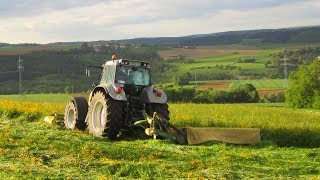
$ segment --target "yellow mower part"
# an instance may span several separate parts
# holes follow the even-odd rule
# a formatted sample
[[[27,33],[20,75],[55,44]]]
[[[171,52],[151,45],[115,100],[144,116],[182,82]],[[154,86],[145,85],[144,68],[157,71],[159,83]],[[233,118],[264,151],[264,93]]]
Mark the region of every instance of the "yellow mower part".
[[[242,145],[251,144],[256,144],[260,142],[261,142],[260,133],[260,129],[256,128],[217,128],[205,127],[201,128],[190,127],[186,128],[183,128],[183,131],[186,132],[186,136],[188,144],[191,145],[199,144],[210,141],[216,141],[229,143],[234,144],[244,144]]]
[[[44,121],[50,124],[54,124],[54,123],[63,121],[63,115],[59,114],[54,114],[56,115],[46,116],[44,117]]]
[[[46,116],[44,119],[44,121],[50,124],[54,124],[55,123],[57,119],[56,116]]]

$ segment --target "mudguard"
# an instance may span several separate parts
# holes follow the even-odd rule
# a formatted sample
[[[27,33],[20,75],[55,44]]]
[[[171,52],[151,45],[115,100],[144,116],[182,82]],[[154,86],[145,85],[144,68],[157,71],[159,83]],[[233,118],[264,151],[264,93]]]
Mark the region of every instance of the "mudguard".
[[[118,88],[122,88],[120,84],[116,83],[108,85],[100,85],[95,87],[93,91],[93,93],[102,89],[114,99],[114,100],[127,101],[127,99],[124,91],[122,90],[120,93],[116,92],[117,87]],[[90,99],[91,101],[91,97],[90,95]]]
[[[161,89],[157,89],[150,87],[146,87],[143,91],[140,96],[142,103],[156,103],[163,104],[167,102],[167,96],[163,90]],[[158,92],[158,96],[157,94],[156,92]]]

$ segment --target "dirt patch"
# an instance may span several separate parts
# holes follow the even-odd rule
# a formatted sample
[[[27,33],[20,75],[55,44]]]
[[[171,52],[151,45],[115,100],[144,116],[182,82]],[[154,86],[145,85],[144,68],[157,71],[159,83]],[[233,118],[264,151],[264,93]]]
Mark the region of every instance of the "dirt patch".
[[[260,97],[270,97],[272,95],[276,95],[280,93],[284,93],[286,91],[281,89],[280,89],[278,90],[259,90],[258,93]]]
[[[195,58],[208,57],[221,55],[228,54],[254,54],[261,50],[255,50],[249,49],[251,50],[235,49],[230,50],[216,49],[197,49],[199,48],[193,49],[175,48],[174,49],[159,51],[158,52],[159,55],[163,58],[168,58],[177,56],[181,55],[186,57]]]
[[[210,82],[202,84],[198,86],[197,85],[197,89],[204,89],[208,88],[217,89],[224,89],[228,88],[231,83],[232,82]]]

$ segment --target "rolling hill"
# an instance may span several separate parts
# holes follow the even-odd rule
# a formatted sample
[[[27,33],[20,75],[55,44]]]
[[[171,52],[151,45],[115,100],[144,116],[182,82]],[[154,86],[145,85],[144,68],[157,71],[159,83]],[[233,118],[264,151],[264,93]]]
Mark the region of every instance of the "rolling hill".
[[[120,40],[105,41],[111,43],[120,43],[139,44],[143,44],[156,45],[163,44],[169,45],[171,44],[189,46],[219,45],[244,44],[269,43],[316,43],[316,42],[320,43],[320,26],[314,26],[310,27],[300,27],[277,29],[266,29],[254,30],[234,31],[215,33],[194,35],[178,37],[166,37],[144,38],[140,38]]]
[[[84,76],[84,70],[87,64],[101,64],[114,53],[118,54],[120,58],[136,59],[149,61],[153,61],[155,65],[153,73],[155,83],[171,82],[173,76],[188,72],[192,74],[197,74],[197,80],[206,80],[239,79],[244,78],[248,79],[257,78],[281,78],[283,73],[277,65],[277,61],[280,57],[279,52],[285,47],[289,49],[312,47],[320,46],[320,26],[314,26],[312,27],[304,27],[277,29],[268,29],[226,32],[176,37],[140,38],[124,40],[102,41],[94,41],[88,42],[89,45],[125,43],[130,44],[124,48],[119,48],[112,46],[105,46],[104,51],[96,51],[92,48],[79,46],[85,42],[60,42],[43,45],[35,44],[29,44],[9,45],[5,43],[0,43],[0,57],[0,94],[8,94],[17,93],[18,85],[17,59],[21,54],[24,61],[23,84],[26,92],[62,92],[66,89],[75,88],[75,91],[86,91],[93,80]],[[314,53],[319,51],[318,50],[310,48],[299,52],[302,58],[320,56]],[[254,58],[255,62],[245,63],[241,63],[240,60],[246,59]],[[304,56],[310,49],[314,51],[310,56]],[[170,57],[179,57],[180,55],[184,58],[171,60]]]

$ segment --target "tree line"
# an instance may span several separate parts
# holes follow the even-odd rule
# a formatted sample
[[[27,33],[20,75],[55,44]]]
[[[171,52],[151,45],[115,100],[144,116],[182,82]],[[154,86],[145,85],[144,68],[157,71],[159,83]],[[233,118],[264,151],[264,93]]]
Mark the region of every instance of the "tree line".
[[[259,97],[258,92],[255,87],[251,84],[242,84],[237,87],[232,89],[229,91],[220,91],[222,90],[217,91],[212,89],[197,90],[194,88],[177,86],[173,87],[162,87],[166,93],[168,97],[168,102],[191,103],[254,103],[259,102],[260,98]]]

